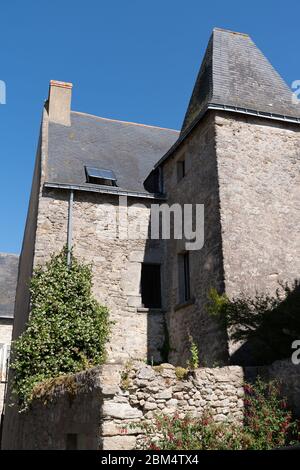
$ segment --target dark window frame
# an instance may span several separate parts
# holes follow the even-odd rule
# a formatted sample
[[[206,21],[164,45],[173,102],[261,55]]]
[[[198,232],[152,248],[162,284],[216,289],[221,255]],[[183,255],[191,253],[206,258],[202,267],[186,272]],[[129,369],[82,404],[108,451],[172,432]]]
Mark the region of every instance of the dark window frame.
[[[178,272],[179,294],[179,303],[188,302],[191,298],[191,293],[190,270],[190,257],[189,252],[185,252],[178,255]]]

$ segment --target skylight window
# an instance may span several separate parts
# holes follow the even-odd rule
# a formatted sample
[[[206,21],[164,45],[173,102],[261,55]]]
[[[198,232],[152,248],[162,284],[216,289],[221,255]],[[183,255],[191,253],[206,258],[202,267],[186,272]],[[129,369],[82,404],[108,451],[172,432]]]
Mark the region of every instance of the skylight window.
[[[101,185],[112,186],[117,186],[117,181],[115,173],[111,170],[96,168],[85,166],[86,175],[87,181],[88,183]]]

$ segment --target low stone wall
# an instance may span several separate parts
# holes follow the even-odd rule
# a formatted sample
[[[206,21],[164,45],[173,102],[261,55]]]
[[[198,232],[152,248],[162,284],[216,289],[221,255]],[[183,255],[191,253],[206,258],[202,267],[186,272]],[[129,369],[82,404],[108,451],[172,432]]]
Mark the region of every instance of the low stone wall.
[[[244,396],[243,384],[245,380],[254,379],[257,373],[266,378],[283,380],[283,392],[287,397],[290,405],[295,410],[300,409],[300,366],[295,366],[289,361],[278,361],[269,367],[244,369],[239,366],[233,366],[218,368],[204,368],[198,369],[182,377],[183,370],[168,364],[152,367],[140,362],[129,363],[125,366],[120,364],[110,364],[58,380],[53,388],[42,393],[33,402],[30,410],[18,415],[18,425],[11,429],[11,435],[4,436],[3,449],[61,449],[74,448],[83,449],[128,450],[142,445],[143,436],[137,427],[133,429],[130,424],[152,419],[155,413],[176,414],[183,417],[187,413],[198,417],[207,409],[211,410],[216,421],[229,421],[243,424]],[[9,407],[5,419],[9,419]]]
[[[143,436],[138,434],[138,431],[130,429],[128,425],[132,422],[137,422],[141,420],[151,420],[154,414],[160,413],[167,414],[173,414],[177,413],[182,417],[188,413],[195,416],[200,416],[205,409],[210,409],[215,417],[216,421],[230,421],[243,422],[243,387],[244,375],[241,367],[235,366],[211,369],[198,369],[183,378],[178,378],[176,374],[180,375],[181,370],[169,364],[163,364],[154,368],[140,363],[135,363],[130,366],[121,379],[121,386],[114,390],[114,395],[108,396],[104,399],[102,432],[104,449],[131,449],[140,444]]]

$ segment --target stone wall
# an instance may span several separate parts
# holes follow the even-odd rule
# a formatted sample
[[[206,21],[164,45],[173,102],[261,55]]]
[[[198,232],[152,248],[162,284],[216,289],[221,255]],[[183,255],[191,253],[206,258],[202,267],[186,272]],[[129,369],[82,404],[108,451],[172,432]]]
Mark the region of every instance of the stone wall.
[[[11,341],[12,330],[13,326],[13,319],[11,318],[0,318],[0,344],[2,343],[10,345]]]
[[[6,377],[7,375],[6,366],[12,337],[13,321],[16,287],[18,274],[18,268],[19,256],[11,254],[0,253],[0,417],[2,412],[6,382]]]
[[[190,302],[183,304],[179,303],[178,262],[178,256],[185,248],[185,240],[168,239],[165,244],[165,255],[164,274],[168,288],[166,292],[167,313],[170,341],[170,350],[169,361],[175,365],[179,364],[185,366],[190,354],[189,334],[191,334],[199,349],[199,358],[202,366],[225,365],[228,358],[227,337],[225,330],[207,313],[208,292],[213,287],[219,290],[224,290],[224,277],[222,261],[222,240],[221,233],[217,166],[215,146],[215,136],[214,113],[207,113],[205,117],[172,156],[163,166],[164,189],[167,195],[169,206],[177,202],[182,206],[186,204],[203,204],[205,212],[204,221],[204,246],[201,250],[190,251],[190,283],[191,297]],[[185,176],[179,182],[177,178],[177,162],[185,157]]]
[[[125,369],[123,365],[112,364],[90,370],[67,378],[56,385],[50,393],[41,394],[40,398],[35,399],[29,411],[19,414],[19,425],[9,439],[4,439],[3,449],[67,449],[70,436],[76,435],[77,448],[88,449],[131,449],[142,444],[143,436],[138,429],[130,429],[129,424],[151,419],[154,413],[164,413],[173,414],[177,412],[181,415],[188,413],[198,416],[208,407],[212,410],[217,421],[230,420],[241,422],[243,415],[243,372],[241,368],[233,366],[219,369],[200,369],[183,380],[177,378],[174,366],[166,364],[152,368],[136,361]]]
[[[7,375],[6,366],[6,361],[8,353],[9,346],[10,348],[13,325],[13,318],[0,318],[0,348],[1,346],[0,353],[0,420],[3,407],[5,387],[6,387],[6,373]]]
[[[179,379],[176,374],[176,368],[170,364],[163,364],[154,368],[136,363],[132,365],[129,372],[121,382],[121,387],[113,391],[115,395],[105,395],[103,406],[103,422],[102,426],[103,444],[103,449],[130,449],[136,446],[140,447],[143,443],[143,435],[135,430],[129,429],[128,425],[132,422],[144,421],[153,419],[154,414],[166,414],[171,415],[177,413],[182,418],[188,413],[196,417],[202,415],[203,411],[209,409],[213,414],[216,421],[234,421],[241,424],[243,417],[243,397],[244,393],[243,388],[244,375],[242,369],[237,366],[211,369],[207,368],[198,369],[184,378]]]
[[[0,253],[0,318],[9,317],[7,318],[12,318],[14,314],[14,308],[15,300],[16,288],[18,273],[18,266],[19,258],[17,255],[4,253]]]
[[[73,216],[73,239],[74,255],[83,261],[92,264],[93,276],[93,292],[98,301],[109,308],[111,320],[114,321],[111,338],[108,348],[108,361],[113,362],[125,361],[129,358],[153,360],[155,362],[161,362],[160,350],[164,340],[163,313],[160,309],[156,310],[143,308],[140,287],[142,263],[149,262],[161,264],[162,260],[162,252],[159,240],[147,241],[150,212],[150,202],[143,200],[128,199],[129,239],[120,235],[122,228],[118,216],[119,198],[114,196],[81,192],[76,192],[74,197]],[[68,192],[45,190],[39,204],[39,212],[37,226],[34,264],[42,264],[48,260],[51,254],[59,252],[67,242]],[[142,227],[140,234],[141,238],[132,238],[138,236],[138,227]],[[147,235],[142,239],[142,233]]]
[[[68,439],[77,436],[78,449],[99,449],[100,416],[101,408],[101,392],[100,383],[101,369],[96,368],[73,376],[62,384],[56,386],[51,394],[35,400],[29,412],[18,413],[17,425],[12,432],[7,435],[7,426],[4,430],[1,449],[28,449],[39,450],[68,449]]]
[[[180,370],[168,363],[152,367],[138,361],[128,362],[126,366],[119,364],[109,364],[77,374],[58,379],[52,389],[40,387],[40,395],[33,402],[29,410],[19,414],[19,425],[8,439],[3,440],[3,449],[66,449],[72,446],[81,449],[127,450],[142,446],[144,437],[137,425],[143,421],[152,421],[154,414],[178,414],[182,417],[188,413],[196,417],[201,415],[204,410],[210,410],[217,422],[228,421],[242,424],[244,413],[244,381],[253,381],[258,374],[266,380],[277,379],[282,383],[282,395],[288,399],[289,407],[300,417],[300,366],[294,366],[290,360],[275,362],[272,366],[244,368],[237,366],[231,366],[219,368],[200,368],[182,378],[178,376]],[[130,427],[134,422],[136,427]]]
[[[165,272],[166,284],[170,287],[166,293],[167,305],[167,315],[170,333],[170,362],[185,365],[189,354],[188,332],[192,333],[200,352],[201,365],[225,364],[228,351],[232,356],[240,346],[228,343],[225,332],[208,316],[206,309],[209,289],[213,287],[225,292],[229,297],[237,296],[243,292],[253,295],[257,291],[274,293],[280,282],[292,282],[299,278],[300,263],[295,254],[300,252],[298,229],[300,223],[299,194],[300,180],[299,168],[300,154],[300,126],[253,117],[212,111],[207,113],[190,134],[163,165],[164,185],[169,204],[205,204],[204,246],[201,251],[190,251],[191,299],[187,304],[179,305],[177,261],[178,256],[184,249],[184,240],[167,240],[165,247]],[[177,163],[185,157],[186,175],[179,182],[177,176]],[[233,361],[239,364],[237,353]]]
[[[300,175],[299,171],[300,155],[300,133],[299,126],[246,116],[231,115],[227,113],[219,113],[216,117],[216,147],[220,193],[220,209],[222,230],[225,280],[226,291],[229,296],[238,295],[242,291],[253,294],[256,290],[274,292],[278,285],[278,281],[287,281],[292,282],[300,276],[300,260],[297,256],[300,250],[300,239],[298,235],[300,223],[299,203],[300,199]]]

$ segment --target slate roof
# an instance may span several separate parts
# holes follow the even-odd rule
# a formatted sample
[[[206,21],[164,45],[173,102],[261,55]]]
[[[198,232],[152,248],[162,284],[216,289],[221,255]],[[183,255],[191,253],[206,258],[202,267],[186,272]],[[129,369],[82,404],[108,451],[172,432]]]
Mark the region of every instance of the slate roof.
[[[19,257],[16,255],[0,253],[0,318],[13,318],[14,314],[14,306],[16,289],[18,272],[18,267]]]
[[[221,29],[215,28],[210,39],[195,85],[182,127],[182,134],[186,132],[197,119],[208,107],[216,105],[226,106],[255,111],[275,115],[300,119],[300,106],[292,103],[292,93],[288,86],[248,35]]]
[[[144,180],[151,171],[156,163],[176,141],[179,135],[178,131],[143,125],[112,120],[72,111],[71,116],[71,127],[49,122],[48,153],[46,176],[47,183],[55,183],[75,185],[83,185],[87,188],[93,188],[93,185],[86,183],[85,165],[102,169],[113,170],[116,175],[118,187],[125,190],[147,193],[143,185]]]

